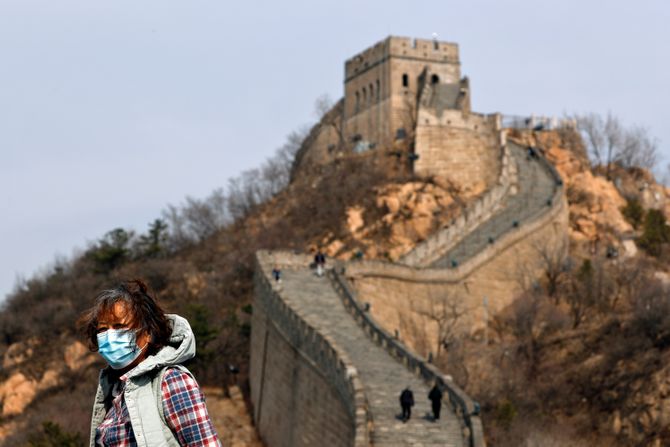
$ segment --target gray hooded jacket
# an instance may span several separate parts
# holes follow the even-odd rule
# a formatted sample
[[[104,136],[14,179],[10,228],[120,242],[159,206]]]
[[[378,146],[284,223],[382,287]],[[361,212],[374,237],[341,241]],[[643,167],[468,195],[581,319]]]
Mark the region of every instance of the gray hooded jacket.
[[[162,409],[161,381],[165,370],[169,367],[179,368],[190,375],[189,371],[180,364],[194,357],[196,350],[195,338],[187,320],[177,315],[169,314],[168,319],[172,322],[173,329],[168,346],[163,347],[157,354],[148,357],[126,374],[128,378],[124,392],[124,397],[136,441],[139,447],[180,446],[169,427],[166,424]],[[90,446],[95,447],[96,429],[104,419],[106,413],[104,401],[112,386],[109,375],[110,369],[106,368],[101,371],[93,409],[90,438]]]

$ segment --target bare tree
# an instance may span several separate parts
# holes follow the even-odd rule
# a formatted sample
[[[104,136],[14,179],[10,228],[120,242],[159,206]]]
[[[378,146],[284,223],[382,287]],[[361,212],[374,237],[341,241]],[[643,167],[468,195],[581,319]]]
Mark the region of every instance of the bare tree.
[[[318,121],[325,116],[333,107],[334,103],[328,94],[324,94],[316,98],[314,105],[314,114]]]
[[[528,369],[527,373],[530,377],[537,371],[543,351],[549,337],[565,327],[565,318],[558,308],[549,302],[543,295],[541,290],[526,291],[514,301],[506,314],[499,316],[496,323],[501,333],[505,330],[509,330],[516,340],[517,351],[527,362]]]
[[[322,121],[324,125],[331,127],[335,132],[338,138],[338,144],[340,149],[344,147],[345,142],[344,133],[344,122],[343,122],[341,110],[338,113],[338,107],[340,110],[343,106],[342,100],[338,103],[334,103],[328,94],[323,94],[316,99],[314,108],[314,112],[318,120]]]
[[[649,260],[643,259],[626,260],[625,262],[615,262],[612,266],[611,276],[613,283],[613,288],[614,292],[609,296],[609,309],[615,312],[620,302],[627,303],[632,302],[638,291],[643,290],[646,285],[655,281],[652,276],[654,269]]]
[[[570,261],[567,257],[567,246],[566,241],[560,240],[559,242],[551,243],[537,243],[532,246],[540,257],[540,264],[546,284],[546,292],[548,296],[558,302],[558,296],[559,288],[564,281],[569,270],[569,265]]]
[[[415,309],[416,313],[426,318],[437,325],[437,334],[435,340],[435,350],[437,359],[441,356],[443,350],[448,350],[450,346],[454,343],[457,337],[463,317],[467,314],[468,310],[463,303],[462,299],[456,295],[444,292],[437,297],[431,297],[428,306],[424,308]]]
[[[598,165],[605,165],[608,179],[610,175],[610,167],[611,163],[617,163],[626,168],[635,166],[649,169],[653,168],[658,158],[658,143],[650,134],[648,129],[638,126],[626,128],[619,119],[610,113],[604,118],[598,114],[575,115],[578,128],[586,142],[592,163]]]
[[[602,258],[594,258],[593,260],[589,259],[585,259],[577,270],[571,276],[571,280],[564,297],[570,309],[570,313],[573,319],[573,328],[577,328],[589,314],[599,311],[604,314],[612,310],[611,304],[616,294],[615,284],[610,271]]]
[[[173,248],[179,248],[189,243],[202,241],[226,225],[230,222],[227,206],[227,200],[222,188],[214,190],[206,199],[198,199],[187,196],[184,204],[179,206],[169,205],[163,212],[163,218],[167,223],[170,230],[169,238]]]

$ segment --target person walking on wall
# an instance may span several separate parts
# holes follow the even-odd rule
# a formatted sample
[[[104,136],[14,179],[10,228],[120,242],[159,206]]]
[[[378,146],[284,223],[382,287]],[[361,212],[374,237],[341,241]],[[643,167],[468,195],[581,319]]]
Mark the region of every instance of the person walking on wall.
[[[325,255],[320,251],[322,250],[318,250],[316,254],[315,253],[314,261],[316,265],[316,272],[319,277],[323,276],[325,267]]]
[[[410,419],[411,415],[411,407],[414,406],[414,400],[413,393],[408,385],[401,393],[399,398],[402,411],[402,417],[403,423]]]
[[[80,316],[79,325],[87,337],[90,349],[98,352],[109,366],[101,371],[94,402],[89,443],[90,447],[120,446],[159,447],[195,446],[220,447],[221,443],[210,419],[202,392],[192,373],[180,364],[195,356],[195,338],[187,320],[177,315],[165,314],[141,280],[122,282],[112,289],[102,291],[95,300],[93,307]]]
[[[281,282],[281,271],[278,266],[275,266],[272,271],[272,275],[273,277],[276,282]]]
[[[441,404],[443,396],[443,393],[436,382],[434,386],[431,390],[428,395],[429,400],[431,401],[432,409],[435,421],[439,420],[440,416]]]

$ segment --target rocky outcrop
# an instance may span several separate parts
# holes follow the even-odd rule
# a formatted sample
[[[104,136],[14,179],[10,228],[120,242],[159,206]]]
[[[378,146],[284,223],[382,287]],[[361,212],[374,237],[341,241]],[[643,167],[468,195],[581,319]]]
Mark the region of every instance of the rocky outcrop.
[[[367,259],[381,258],[395,260],[415,247],[417,243],[425,239],[438,228],[446,227],[461,214],[464,205],[470,202],[484,191],[480,189],[459,190],[443,178],[438,177],[425,181],[415,181],[404,183],[390,183],[374,190],[376,197],[373,208],[365,208],[359,205],[348,208],[346,212],[346,237],[342,238],[326,236],[321,245],[328,256],[343,259],[351,259],[358,251]]]
[[[37,394],[39,383],[35,380],[30,379],[20,372],[16,372],[9,377],[0,387],[0,401],[2,404],[2,409],[1,416],[6,417],[15,416],[21,414],[24,410],[33,400]]]
[[[226,397],[221,389],[217,387],[203,387],[203,393],[206,395],[208,411],[216,430],[223,445],[231,447],[262,447],[263,445],[258,437],[245,404],[241,390],[237,386],[229,387],[229,397]]]
[[[609,171],[604,167],[598,167],[592,171],[584,149],[578,143],[567,144],[566,136],[556,132],[537,132],[515,135],[520,141],[541,147],[548,160],[554,165],[566,184],[570,209],[570,236],[575,243],[589,243],[595,250],[599,244],[621,245],[627,254],[634,255],[635,247],[621,239],[634,234],[633,226],[623,216],[622,209],[631,198],[637,200],[644,209],[658,209],[663,211],[666,217],[670,219],[670,190],[657,182],[649,171],[639,168],[623,168],[614,164],[610,166]]]
[[[62,385],[67,373],[71,371],[79,371],[91,365],[96,359],[94,354],[90,352],[84,344],[78,341],[71,342],[64,350],[60,359],[51,362],[45,371],[35,377],[22,371],[20,366],[30,361],[33,354],[33,350],[37,340],[26,343],[16,343],[8,349],[3,360],[3,369],[10,371],[9,378],[0,384],[0,417],[11,417],[21,414],[41,393]]]
[[[615,409],[610,418],[611,430],[615,435],[632,440],[637,444],[648,441],[648,434],[662,432],[665,428],[670,427],[670,368],[666,367],[654,372],[650,377],[641,377],[630,386],[635,391],[628,396],[625,408]],[[663,446],[660,436],[649,445]]]

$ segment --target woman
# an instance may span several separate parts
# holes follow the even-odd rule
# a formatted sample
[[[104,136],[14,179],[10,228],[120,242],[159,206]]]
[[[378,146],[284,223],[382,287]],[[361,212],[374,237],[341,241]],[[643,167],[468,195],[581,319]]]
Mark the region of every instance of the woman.
[[[220,446],[217,435],[209,417],[203,396],[197,383],[190,372],[180,364],[195,356],[195,338],[188,323],[183,317],[165,314],[149,293],[145,284],[139,279],[123,283],[112,289],[101,292],[92,308],[83,314],[80,322],[87,335],[91,349],[99,352],[109,366],[101,371],[92,416],[90,446],[137,446],[142,447],[175,446]]]

